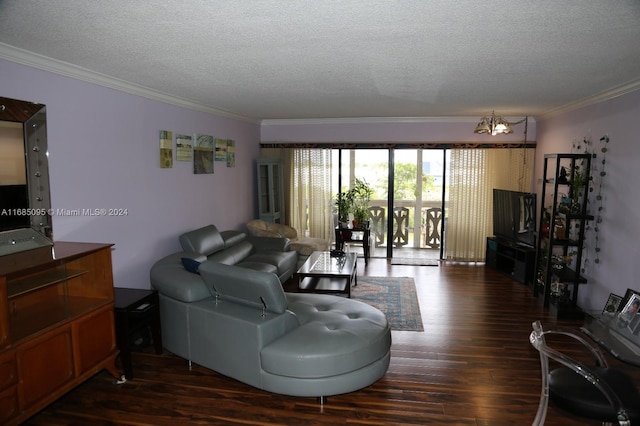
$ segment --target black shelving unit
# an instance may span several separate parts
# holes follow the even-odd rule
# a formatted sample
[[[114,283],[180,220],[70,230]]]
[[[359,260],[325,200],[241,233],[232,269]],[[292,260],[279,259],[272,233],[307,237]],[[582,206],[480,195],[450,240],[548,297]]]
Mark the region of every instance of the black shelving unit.
[[[580,285],[586,284],[587,280],[581,275],[586,225],[594,217],[587,213],[587,205],[590,181],[591,161],[591,154],[545,154],[539,232],[537,241],[536,278],[533,283],[535,296],[542,294],[544,298],[544,306],[552,311],[559,318],[581,318],[584,314],[577,305],[577,298]]]

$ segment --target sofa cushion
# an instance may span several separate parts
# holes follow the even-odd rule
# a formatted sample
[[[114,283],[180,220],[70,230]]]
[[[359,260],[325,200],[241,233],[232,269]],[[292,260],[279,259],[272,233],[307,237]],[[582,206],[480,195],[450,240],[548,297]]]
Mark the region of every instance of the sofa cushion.
[[[199,269],[205,284],[214,297],[255,308],[264,309],[269,312],[280,314],[285,312],[287,305],[287,300],[277,275],[273,274],[266,274],[255,270],[226,265],[217,262],[207,261],[202,263]]]
[[[283,376],[305,378],[317,378],[343,374],[357,370],[375,362],[382,358],[389,352],[391,344],[391,334],[385,315],[376,308],[358,301],[328,295],[287,293],[288,304],[287,309],[294,313],[300,323],[299,327],[265,347],[261,352],[261,360],[264,370],[270,373]]]
[[[179,238],[180,243],[184,251],[196,252],[208,256],[225,248],[225,243],[220,233],[214,225],[209,225],[183,234]]]
[[[228,265],[234,265],[246,259],[250,255],[253,250],[253,246],[247,241],[242,241],[242,242],[208,256],[208,260],[214,261]]]
[[[244,232],[232,230],[227,230],[220,233],[223,239],[225,244],[225,248],[228,248],[238,244],[246,239],[246,235]]]
[[[297,240],[290,243],[290,249],[298,252],[302,256],[307,256],[311,255],[315,251],[327,251],[329,248],[329,242],[323,239],[307,237],[302,239]]]
[[[271,264],[277,267],[278,275],[282,275],[285,271],[290,270],[295,271],[298,256],[296,252],[285,252],[270,251],[266,252],[257,252],[248,257],[245,261]]]
[[[247,223],[247,230],[251,236],[268,237],[284,237],[293,240],[297,239],[297,231],[292,227],[274,222],[270,222],[258,219],[256,219]]]
[[[270,264],[259,262],[241,262],[235,265],[236,266],[254,270],[258,271],[271,273],[277,275],[278,275],[278,271],[276,266]]]

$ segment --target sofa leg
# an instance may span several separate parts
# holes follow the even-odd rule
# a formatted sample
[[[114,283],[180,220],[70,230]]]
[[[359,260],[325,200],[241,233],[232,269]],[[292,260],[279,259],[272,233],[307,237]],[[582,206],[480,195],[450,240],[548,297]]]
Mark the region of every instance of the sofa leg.
[[[318,404],[323,405],[327,402],[327,397],[325,396],[320,396],[318,397],[317,398]]]

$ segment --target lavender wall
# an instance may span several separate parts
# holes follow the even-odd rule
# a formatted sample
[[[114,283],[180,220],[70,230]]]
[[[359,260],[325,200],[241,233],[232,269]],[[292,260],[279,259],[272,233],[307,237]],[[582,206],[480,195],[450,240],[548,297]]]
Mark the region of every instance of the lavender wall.
[[[637,122],[640,117],[640,90],[632,93],[538,122],[538,143],[536,155],[536,172],[537,192],[541,193],[541,183],[543,156],[548,153],[571,152],[573,141],[588,137],[595,143],[603,134],[608,134],[610,138],[606,160],[607,175],[605,179],[603,220],[599,227],[598,235],[601,247],[600,264],[590,262],[585,270],[589,283],[579,289],[579,305],[588,309],[602,309],[610,292],[623,295],[628,287],[640,290],[640,264],[637,259],[640,236],[640,167],[640,144],[638,140]],[[596,259],[593,250],[595,232],[589,232],[586,248],[589,259]]]
[[[159,102],[0,59],[0,94],[6,97],[42,103],[47,106],[51,196],[54,209],[127,208],[127,215],[117,217],[55,216],[53,220],[54,240],[114,243],[113,264],[115,285],[122,287],[149,288],[149,268],[160,257],[180,249],[177,237],[182,232],[212,223],[221,229],[243,229],[246,222],[254,217],[255,207],[254,195],[255,183],[254,161],[259,151],[259,125],[212,115]],[[175,133],[202,133],[236,141],[236,167],[229,168],[222,162],[215,162],[215,174],[193,175],[191,162],[175,162],[172,169],[159,168],[159,130],[171,130]]]
[[[473,130],[481,117],[473,118],[431,118],[423,120],[398,119],[327,120],[309,121],[301,120],[300,125],[293,121],[267,121],[263,123],[261,131],[261,142],[268,142],[496,142],[496,137],[474,134]],[[525,124],[513,125],[514,133],[507,135],[498,136],[500,142],[520,142],[524,140],[524,134]],[[527,141],[536,141],[536,122],[531,118],[527,127]],[[516,121],[522,118],[505,117],[510,120]]]

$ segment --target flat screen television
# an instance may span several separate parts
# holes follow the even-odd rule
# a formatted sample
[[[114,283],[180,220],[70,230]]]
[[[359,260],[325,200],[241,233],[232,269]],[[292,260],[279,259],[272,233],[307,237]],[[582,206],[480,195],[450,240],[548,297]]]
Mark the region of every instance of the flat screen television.
[[[531,247],[535,247],[536,207],[536,194],[523,192],[498,189],[493,189],[493,231],[496,238],[504,242],[519,245]]]

